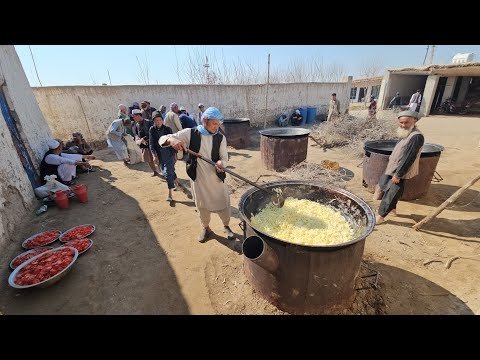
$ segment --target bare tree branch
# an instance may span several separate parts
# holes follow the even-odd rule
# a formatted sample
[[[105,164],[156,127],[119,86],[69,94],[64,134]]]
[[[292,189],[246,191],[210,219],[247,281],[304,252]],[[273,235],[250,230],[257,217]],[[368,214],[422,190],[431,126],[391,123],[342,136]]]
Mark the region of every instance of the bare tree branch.
[[[379,76],[383,73],[384,69],[384,67],[380,60],[376,58],[373,58],[369,59],[363,59],[360,65],[360,70],[359,72],[362,77],[367,78]]]

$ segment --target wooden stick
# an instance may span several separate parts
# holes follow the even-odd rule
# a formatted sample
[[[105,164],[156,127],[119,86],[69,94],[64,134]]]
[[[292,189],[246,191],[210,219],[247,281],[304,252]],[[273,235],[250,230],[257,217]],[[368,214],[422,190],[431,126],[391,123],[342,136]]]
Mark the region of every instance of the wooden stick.
[[[419,222],[412,226],[415,230],[419,230],[422,226],[430,221],[434,218],[441,212],[449,205],[455,202],[467,189],[473,185],[480,179],[480,175],[478,175],[458,190],[433,211],[432,213]]]

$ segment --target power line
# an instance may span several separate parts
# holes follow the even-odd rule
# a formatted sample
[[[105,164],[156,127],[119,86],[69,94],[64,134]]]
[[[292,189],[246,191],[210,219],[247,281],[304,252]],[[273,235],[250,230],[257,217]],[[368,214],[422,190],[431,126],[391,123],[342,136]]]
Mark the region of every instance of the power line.
[[[32,50],[31,51],[31,47],[29,44],[29,48],[31,55],[34,66],[38,81],[39,81],[41,87],[43,87],[43,86],[40,80],[38,72],[36,66]]]

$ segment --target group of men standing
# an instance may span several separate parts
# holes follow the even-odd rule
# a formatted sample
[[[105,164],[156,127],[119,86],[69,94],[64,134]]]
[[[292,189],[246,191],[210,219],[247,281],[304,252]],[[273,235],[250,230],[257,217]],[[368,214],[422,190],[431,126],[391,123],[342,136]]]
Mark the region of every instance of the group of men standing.
[[[211,213],[218,213],[224,225],[224,232],[228,238],[235,238],[229,226],[231,213],[229,195],[225,180],[225,173],[223,169],[227,165],[228,157],[226,138],[219,132],[219,128],[224,118],[223,114],[215,107],[206,108],[201,102],[198,106],[199,112],[197,122],[189,115],[184,107],[179,107],[177,103],[170,104],[170,111],[165,114],[161,110],[145,111],[151,109],[150,103],[141,110],[136,108],[136,103],[134,103],[129,117],[125,106],[120,103],[118,119],[114,120],[107,131],[107,135],[118,158],[128,165],[128,153],[123,138],[130,136],[127,130],[130,126],[135,141],[142,151],[143,160],[148,163],[153,172],[153,176],[161,176],[156,170],[157,165],[167,182],[169,192],[167,196],[167,201],[173,201],[172,190],[182,186],[175,172],[175,164],[177,160],[186,159],[187,173],[190,179],[192,192],[202,227],[198,240],[202,242],[208,239],[212,232],[209,226]],[[191,154],[184,158],[183,152],[187,153],[187,148],[216,163],[215,167],[203,161],[197,162],[197,158]]]

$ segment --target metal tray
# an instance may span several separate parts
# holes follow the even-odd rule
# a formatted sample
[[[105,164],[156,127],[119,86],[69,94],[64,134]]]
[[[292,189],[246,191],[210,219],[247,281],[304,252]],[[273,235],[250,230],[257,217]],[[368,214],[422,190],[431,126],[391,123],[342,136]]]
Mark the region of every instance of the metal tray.
[[[80,239],[71,240],[60,246],[61,247],[65,247],[70,245],[67,245],[71,242],[78,240],[87,240],[91,243],[90,244],[86,249],[81,252],[79,250],[79,255],[82,254],[92,247],[93,243],[94,242],[90,239],[84,238]],[[72,245],[71,247],[73,247]]]
[[[93,230],[89,233],[88,233],[84,236],[82,238],[78,238],[80,239],[85,238],[91,235],[95,230],[96,229],[94,225],[90,224],[82,224],[84,225],[79,225],[69,229],[64,232],[60,235],[59,240],[64,243],[68,242],[69,241],[73,241],[71,240],[63,240],[63,236],[70,231],[78,227],[83,226],[92,226],[93,228]],[[74,239],[74,240],[78,240],[79,239]]]
[[[52,277],[41,282],[35,284],[29,285],[17,285],[14,281],[18,273],[21,269],[41,256],[48,253],[60,250],[66,248],[62,246],[42,253],[32,258],[18,266],[10,275],[8,279],[8,284],[14,288],[21,289],[36,287],[44,288],[52,285],[57,282],[70,272],[72,266],[78,257],[78,250],[71,247],[67,247],[74,250],[74,256],[70,264],[64,269]]]
[[[42,232],[31,236],[22,242],[22,247],[29,250],[32,249],[45,246],[50,244],[57,240],[62,234],[63,233],[59,230],[48,230],[43,232]],[[58,236],[53,240],[40,246],[32,247],[25,246],[27,245],[25,244],[30,240],[37,236],[45,233],[51,231],[56,231],[58,232]]]
[[[54,248],[50,246],[46,246],[44,247],[40,247],[34,248],[30,250],[24,252],[18,255],[14,258],[11,260],[10,264],[10,268],[13,270],[15,270],[16,267],[13,266],[13,264],[17,258],[21,257],[22,256],[27,255],[27,254],[38,250],[39,249],[46,248],[44,249],[50,250]]]

